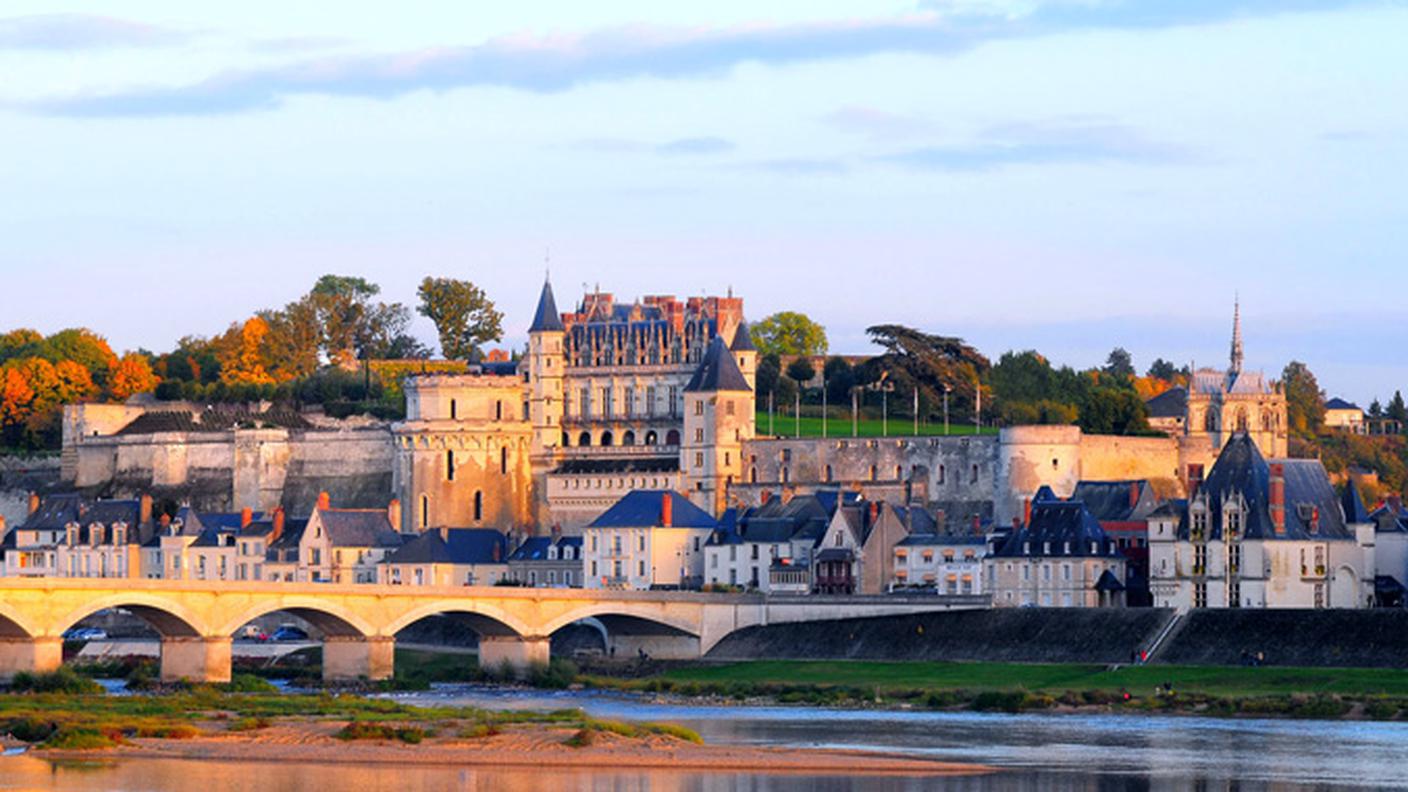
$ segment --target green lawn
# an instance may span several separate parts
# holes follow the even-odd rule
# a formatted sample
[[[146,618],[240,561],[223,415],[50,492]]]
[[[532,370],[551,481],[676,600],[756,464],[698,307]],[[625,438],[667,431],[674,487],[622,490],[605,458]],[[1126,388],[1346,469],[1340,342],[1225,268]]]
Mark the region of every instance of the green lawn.
[[[790,412],[784,416],[780,411],[774,415],[771,434],[784,438],[797,436],[797,421]],[[827,420],[827,437],[845,438],[852,436],[852,423],[848,414],[844,417],[834,416]],[[858,437],[886,437],[885,421],[875,418],[862,418],[856,427]],[[889,419],[888,426],[888,436],[902,437],[914,435],[915,428],[912,418]],[[822,437],[822,419],[818,416],[803,415],[800,420],[801,437]],[[919,426],[919,436],[944,436],[944,427],[942,423],[925,424],[921,422]],[[979,433],[971,423],[951,423],[949,434],[954,435],[972,435]],[[764,410],[756,414],[756,428],[759,436],[766,436],[769,431],[768,413]],[[998,429],[994,427],[983,427],[980,433],[987,435],[997,434]]]
[[[1255,696],[1320,693],[1350,695],[1408,695],[1408,669],[1379,669],[1169,666],[1130,666],[1111,671],[1100,665],[1059,664],[953,663],[820,661],[755,661],[724,665],[682,667],[665,672],[664,677],[679,682],[802,685],[863,688],[984,691],[1024,689],[1028,691],[1053,693],[1093,690],[1147,694],[1165,682],[1171,682],[1176,691],[1221,696]]]

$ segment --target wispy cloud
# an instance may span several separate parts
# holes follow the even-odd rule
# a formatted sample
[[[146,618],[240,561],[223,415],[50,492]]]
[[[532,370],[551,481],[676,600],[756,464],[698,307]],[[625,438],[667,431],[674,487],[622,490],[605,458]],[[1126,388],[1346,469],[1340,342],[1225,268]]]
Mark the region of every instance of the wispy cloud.
[[[276,54],[299,54],[345,48],[353,43],[352,39],[328,36],[291,36],[260,39],[251,42],[249,48],[256,52]]]
[[[734,143],[725,139],[717,137],[692,137],[673,140],[656,147],[657,153],[673,156],[690,155],[707,155],[723,153],[731,151],[736,147]]]
[[[655,154],[666,156],[700,156],[726,153],[735,149],[736,145],[732,141],[719,137],[701,136],[680,138],[658,143],[653,143],[632,139],[608,137],[586,138],[571,144],[571,148],[600,153]]]
[[[1127,0],[1117,2],[1043,5],[1024,15],[1005,15],[968,8],[953,12],[928,11],[892,17],[781,25],[756,24],[721,28],[663,28],[636,26],[606,29],[582,35],[496,37],[478,45],[391,53],[325,57],[272,68],[227,72],[193,84],[130,89],[41,100],[28,105],[35,112],[67,116],[199,115],[273,109],[293,96],[316,95],[388,99],[423,90],[438,91],[489,85],[541,92],[562,91],[581,84],[637,78],[677,79],[722,76],[743,63],[785,64],[897,52],[950,55],[988,42],[1100,29],[1144,29],[1220,22],[1255,16],[1379,5],[1394,0],[1180,0],[1164,3]]]
[[[740,167],[744,169],[791,176],[816,176],[839,175],[847,173],[849,169],[845,163],[837,160],[814,158],[774,158],[743,163]]]
[[[182,43],[189,39],[189,35],[182,32],[136,22],[101,16],[80,14],[46,14],[4,18],[0,18],[0,50],[48,50],[61,51],[110,48],[167,46]]]
[[[1182,147],[1148,139],[1131,127],[1107,121],[1068,120],[1049,123],[1028,123],[993,126],[983,131],[975,142],[922,147],[880,157],[884,161],[911,167],[955,171],[980,171],[1018,165],[1070,164],[1087,163],[1169,164],[1194,160],[1192,153]]]
[[[897,139],[932,133],[938,127],[929,120],[918,116],[891,112],[871,107],[857,106],[847,106],[827,115],[822,119],[830,125],[843,131],[860,134],[876,139]]]

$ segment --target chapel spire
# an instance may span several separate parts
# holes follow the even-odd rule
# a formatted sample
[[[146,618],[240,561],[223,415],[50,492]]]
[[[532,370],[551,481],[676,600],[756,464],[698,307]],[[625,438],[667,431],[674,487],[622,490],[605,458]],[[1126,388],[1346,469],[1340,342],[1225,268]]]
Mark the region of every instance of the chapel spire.
[[[1230,373],[1237,374],[1242,371],[1244,355],[1242,336],[1240,322],[1240,302],[1238,297],[1234,303],[1234,320],[1230,359]]]

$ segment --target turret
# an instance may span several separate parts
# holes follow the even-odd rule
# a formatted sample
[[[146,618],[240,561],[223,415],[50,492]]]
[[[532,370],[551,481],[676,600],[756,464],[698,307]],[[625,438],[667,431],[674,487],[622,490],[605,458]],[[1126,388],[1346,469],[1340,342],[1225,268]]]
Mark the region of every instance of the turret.
[[[540,458],[550,457],[555,449],[561,445],[563,410],[563,382],[566,360],[564,349],[566,331],[556,305],[550,282],[545,280],[529,334],[529,410],[533,431],[533,456]]]
[[[753,343],[747,321],[742,321],[736,328],[729,350],[733,356],[750,389],[756,391],[757,350]]]
[[[684,431],[681,447],[681,471],[691,499],[696,505],[716,516],[725,509],[728,486],[739,479],[743,468],[742,443],[754,436],[754,403],[752,387],[741,372],[734,355],[719,337],[715,337],[709,346],[702,361],[684,391],[685,408]]]

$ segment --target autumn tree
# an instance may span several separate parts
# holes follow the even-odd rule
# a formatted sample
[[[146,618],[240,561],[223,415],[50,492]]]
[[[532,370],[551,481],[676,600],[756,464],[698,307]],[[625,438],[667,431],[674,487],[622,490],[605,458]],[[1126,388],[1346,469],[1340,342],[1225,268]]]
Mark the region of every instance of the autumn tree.
[[[1285,367],[1282,377],[1282,386],[1287,400],[1289,428],[1295,434],[1305,439],[1311,439],[1317,434],[1323,423],[1325,412],[1325,396],[1314,375],[1303,362],[1293,361]]]
[[[127,353],[120,358],[109,374],[108,389],[110,397],[117,401],[124,401],[134,395],[154,391],[159,381],[153,371],[149,358],[139,353]]]
[[[101,336],[85,328],[70,328],[58,332],[45,339],[39,355],[50,362],[73,361],[89,371],[94,381],[101,386],[106,383],[109,370],[117,363],[118,359],[106,340]]]
[[[11,359],[18,358],[34,357],[40,354],[44,338],[40,333],[32,329],[20,328],[0,335],[0,363]]]
[[[233,325],[217,342],[216,347],[220,365],[220,381],[227,385],[259,385],[272,384],[276,381],[267,370],[265,357],[266,339],[269,334],[269,325],[261,318],[255,315],[241,324]]]
[[[381,356],[387,349],[400,341],[409,322],[409,311],[399,303],[380,303],[372,300],[381,291],[379,286],[359,277],[327,274],[321,277],[306,297],[319,329],[322,350],[331,364],[346,368],[356,360]]]
[[[826,354],[828,348],[828,342],[824,328],[805,315],[797,312],[786,311],[773,314],[750,326],[750,333],[760,355],[775,354],[781,356],[814,356]]]
[[[480,287],[469,281],[446,278],[434,278],[427,276],[421,283],[418,290],[420,301],[417,312],[430,319],[437,329],[442,355],[448,359],[477,360],[482,344],[502,339],[502,315]]]

